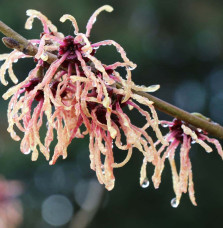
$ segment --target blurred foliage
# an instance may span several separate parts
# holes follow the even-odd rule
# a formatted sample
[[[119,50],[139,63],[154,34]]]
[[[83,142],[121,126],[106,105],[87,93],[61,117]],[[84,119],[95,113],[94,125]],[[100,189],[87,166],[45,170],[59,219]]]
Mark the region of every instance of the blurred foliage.
[[[99,17],[93,29],[91,38],[93,42],[106,39],[114,39],[123,46],[127,52],[129,58],[139,66],[133,73],[133,80],[138,84],[161,84],[161,89],[155,94],[159,97],[191,112],[200,112],[218,122],[223,124],[223,94],[222,90],[223,82],[223,2],[219,0],[212,1],[190,0],[179,1],[175,0],[127,0],[109,0],[105,1],[87,0],[40,0],[36,1],[32,0],[0,0],[0,19],[27,38],[38,38],[41,28],[40,22],[34,22],[33,30],[25,31],[24,24],[26,19],[25,10],[30,9],[36,9],[47,15],[63,34],[73,34],[73,29],[70,23],[61,24],[58,19],[65,13],[72,14],[77,20],[83,33],[88,19],[95,9],[104,4],[111,4],[115,9],[112,14],[104,13]],[[191,154],[196,194],[198,206],[194,207],[190,202],[187,194],[183,196],[180,206],[176,209],[170,206],[170,201],[174,196],[169,165],[166,164],[160,188],[156,191],[152,185],[143,190],[139,185],[139,173],[142,160],[142,156],[138,151],[134,151],[133,157],[125,167],[115,170],[116,180],[116,185],[114,190],[110,192],[105,191],[102,201],[96,214],[88,227],[94,228],[149,227],[195,227],[222,226],[223,199],[222,195],[223,183],[221,174],[223,170],[223,164],[216,152],[209,154],[195,145],[192,150]],[[73,217],[78,212],[81,206],[77,201],[75,187],[83,180],[89,181],[96,175],[89,167],[88,139],[75,140],[70,146],[68,158],[64,162],[61,158],[54,166],[49,166],[41,154],[37,162],[30,162],[30,155],[26,156],[20,153],[19,143],[12,141],[6,130],[7,126],[6,110],[7,102],[1,99],[0,142],[0,173],[8,178],[21,180],[25,185],[25,192],[22,197],[24,208],[24,222],[21,227],[46,228],[53,227],[44,221],[41,214],[41,210],[44,200],[54,194],[61,194],[67,197],[73,205]],[[119,58],[113,47],[100,49],[96,55],[106,63],[110,63]],[[15,67],[18,77],[22,80],[32,68],[32,62],[21,62]],[[125,156],[123,151],[115,151],[115,158],[121,161]],[[144,119],[138,119],[137,115],[132,115],[133,122],[142,125]],[[0,44],[1,53],[9,52],[7,48]],[[171,119],[171,118],[159,112],[160,119]],[[147,167],[150,178],[153,171],[152,167]],[[0,85],[2,94],[7,89]],[[60,227],[71,227],[70,222]]]

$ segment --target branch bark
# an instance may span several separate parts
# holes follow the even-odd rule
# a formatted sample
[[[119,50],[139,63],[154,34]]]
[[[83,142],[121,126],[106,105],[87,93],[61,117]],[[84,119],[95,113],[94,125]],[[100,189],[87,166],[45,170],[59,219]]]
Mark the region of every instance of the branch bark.
[[[195,126],[193,127],[199,128],[207,132],[213,136],[223,139],[223,127],[218,124],[214,122],[209,121],[187,112],[152,95],[144,92],[139,92],[133,90],[133,92],[141,96],[145,97],[154,102],[154,106],[159,110],[171,116],[179,119],[184,121],[189,124]],[[9,48],[18,50],[28,55],[33,56],[37,53],[38,49],[22,36],[9,27],[0,20],[0,31],[6,36],[2,40],[5,45]],[[47,52],[45,53],[49,56],[47,62],[50,64],[56,60],[57,56],[51,53]],[[121,89],[122,85],[117,82],[115,86]]]
[[[35,46],[30,43],[29,41],[19,34],[12,29],[4,23],[1,20],[0,23],[0,32],[3,33],[6,37],[5,36],[2,40],[6,47],[13,49],[16,49],[24,53],[25,54],[32,56],[35,56],[38,50]],[[48,61],[46,61],[50,64],[56,60],[57,58],[56,56],[48,52],[47,51],[48,57]]]

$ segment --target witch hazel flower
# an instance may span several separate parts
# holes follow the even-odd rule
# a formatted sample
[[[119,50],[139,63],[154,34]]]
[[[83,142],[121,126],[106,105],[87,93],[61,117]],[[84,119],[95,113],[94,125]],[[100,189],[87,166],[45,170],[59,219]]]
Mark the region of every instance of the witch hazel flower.
[[[34,18],[38,18],[44,27],[40,39],[29,40],[38,50],[34,58],[36,65],[24,81],[11,88],[3,95],[4,100],[11,97],[8,108],[8,118],[9,124],[8,131],[13,139],[17,141],[21,140],[21,151],[25,154],[32,153],[32,160],[36,161],[40,150],[52,166],[60,156],[67,158],[67,148],[74,138],[82,138],[88,134],[90,139],[89,146],[90,153],[91,169],[95,170],[100,183],[110,190],[114,187],[115,178],[112,169],[121,167],[127,163],[131,157],[133,148],[137,148],[145,156],[147,161],[157,160],[157,152],[152,139],[146,131],[150,127],[154,130],[159,140],[164,145],[168,145],[159,129],[159,121],[152,102],[147,98],[132,93],[132,88],[136,91],[153,92],[159,89],[159,84],[147,87],[135,85],[131,78],[131,71],[137,66],[128,59],[124,50],[118,43],[112,40],[107,40],[95,43],[90,43],[89,38],[92,27],[99,13],[104,10],[110,12],[114,9],[110,6],[106,5],[95,11],[89,20],[86,27],[86,33],[80,33],[75,18],[67,14],[61,17],[60,22],[70,20],[74,27],[74,36],[65,36],[57,31],[56,27],[43,15],[39,11],[31,10],[27,11],[28,18],[25,27],[31,29]],[[31,57],[14,49],[13,53],[1,55],[0,60],[6,60],[0,70],[1,82],[6,85],[5,75],[7,68],[10,77],[14,83],[18,81],[12,70],[12,64],[22,58],[27,58]],[[121,55],[122,62],[116,62],[110,65],[104,64],[94,56],[99,47],[113,45]],[[128,116],[125,112],[126,107],[138,110],[145,118],[147,123],[142,127],[138,127],[132,124]],[[123,162],[118,164],[114,161],[113,150],[113,144],[119,149],[127,151],[127,155]],[[40,131],[45,125],[43,120],[46,116],[46,135],[43,143],[40,137]],[[126,79],[120,76],[116,69],[123,66],[126,70]],[[56,60],[49,64],[48,62],[49,54],[57,55]],[[24,135],[22,139],[14,130],[15,125]],[[57,136],[57,144],[52,150],[51,144]],[[151,112],[146,111],[139,106],[139,104],[146,106]],[[122,144],[121,135],[126,136],[125,145]],[[116,83],[122,84],[122,88],[116,88]],[[85,131],[80,129],[81,125],[85,126]],[[49,154],[53,149],[53,155]]]
[[[167,121],[160,121],[160,124],[164,127],[169,127],[169,133],[164,137],[170,145],[161,145],[159,140],[155,143],[158,153],[157,160],[153,160],[153,165],[155,166],[155,170],[152,179],[155,188],[159,188],[162,172],[164,168],[164,164],[166,159],[170,160],[169,161],[172,173],[173,187],[176,197],[171,200],[171,205],[176,208],[179,205],[182,194],[183,193],[189,192],[189,196],[192,204],[196,206],[195,194],[194,187],[192,171],[192,166],[189,155],[191,147],[191,145],[196,143],[200,145],[208,153],[212,152],[212,148],[206,143],[214,144],[218,152],[223,160],[223,153],[222,148],[218,140],[208,137],[206,132],[200,129],[190,125],[181,120],[175,119],[171,122]],[[178,172],[177,170],[175,160],[175,154],[178,153],[177,148],[180,147],[180,168]],[[146,169],[147,161],[148,160],[144,159],[141,170],[141,174],[146,177]]]
[[[23,190],[22,184],[18,181],[12,180],[6,180],[4,177],[0,176],[0,227],[3,228],[15,228],[20,226],[23,219],[23,210],[22,205],[18,197],[22,194]]]

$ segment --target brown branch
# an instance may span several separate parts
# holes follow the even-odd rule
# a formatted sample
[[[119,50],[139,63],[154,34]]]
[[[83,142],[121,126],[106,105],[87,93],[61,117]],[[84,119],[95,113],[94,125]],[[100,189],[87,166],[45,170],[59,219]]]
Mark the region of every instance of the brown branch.
[[[0,32],[1,32],[6,36],[8,36],[2,39],[3,43],[7,46],[6,47],[13,49],[16,49],[24,53],[25,54],[32,56],[35,56],[38,50],[37,47],[36,47],[33,45],[26,39],[9,27],[1,21],[0,22]],[[47,62],[50,64],[56,60],[57,58],[56,56],[48,52],[47,51],[48,57],[48,58]]]
[[[159,110],[173,117],[177,118],[186,122],[189,124],[201,129],[216,137],[223,139],[223,127],[218,124],[199,117],[195,115],[189,113],[158,98],[144,92],[133,91],[134,93],[139,95],[145,97],[154,102],[154,106]],[[33,45],[26,39],[5,24],[0,20],[0,31],[6,36],[2,40],[5,45],[9,48],[18,50],[28,55],[33,56],[37,53],[38,49]],[[51,53],[47,52],[45,53],[49,56],[47,62],[50,64],[56,60],[57,56]],[[115,86],[121,89],[122,85],[117,82]]]

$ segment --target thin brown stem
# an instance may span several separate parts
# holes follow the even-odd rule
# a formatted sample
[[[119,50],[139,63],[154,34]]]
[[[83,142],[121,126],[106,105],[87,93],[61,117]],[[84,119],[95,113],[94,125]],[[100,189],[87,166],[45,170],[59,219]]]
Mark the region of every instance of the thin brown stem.
[[[8,36],[2,39],[3,43],[9,48],[16,49],[28,55],[35,56],[38,50],[37,47],[36,47],[29,42],[29,41],[19,34],[12,29],[4,23],[1,20],[0,22],[0,32],[1,32],[6,36]],[[48,52],[47,51],[48,57],[48,58],[47,62],[50,64],[56,60],[57,58],[56,56]]]
[[[189,124],[201,129],[216,137],[223,139],[223,127],[218,124],[199,117],[183,110],[158,98],[144,92],[139,92],[133,90],[133,92],[141,96],[145,97],[154,102],[154,106],[159,110],[173,117],[177,118],[186,122]],[[38,52],[37,48],[33,45],[26,39],[5,24],[0,20],[0,30],[6,37],[2,39],[4,44],[9,48],[18,50],[28,55],[33,56]],[[57,56],[51,53],[47,52],[45,53],[49,56],[47,62],[50,64],[56,60]],[[115,86],[121,89],[122,85],[117,82]]]
[[[150,94],[143,92],[135,91],[133,90],[134,93],[139,95],[145,97],[154,102],[154,106],[159,110],[167,114],[176,118],[184,121],[190,124],[207,132],[216,137],[223,139],[223,127],[218,124],[214,122],[211,122],[206,119],[202,118],[190,113],[183,110],[158,98]],[[116,86],[120,88],[123,87],[119,84]]]

